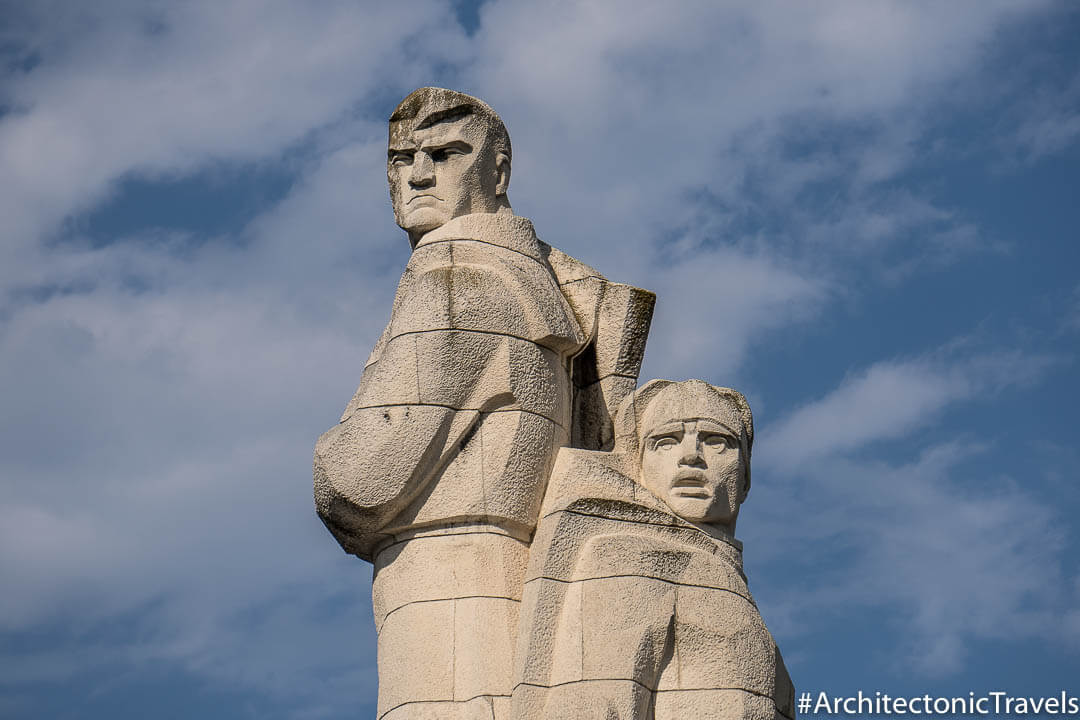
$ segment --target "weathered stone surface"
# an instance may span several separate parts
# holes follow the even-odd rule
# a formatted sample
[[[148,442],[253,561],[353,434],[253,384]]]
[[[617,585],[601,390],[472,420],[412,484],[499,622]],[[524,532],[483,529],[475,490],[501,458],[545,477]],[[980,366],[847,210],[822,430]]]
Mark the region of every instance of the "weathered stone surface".
[[[530,221],[513,214],[507,196],[511,154],[509,136],[494,110],[475,98],[439,88],[422,88],[406,98],[391,116],[387,171],[395,217],[413,249],[399,284],[390,317],[339,423],[319,437],[313,462],[316,511],[346,551],[374,563],[372,598],[378,640],[380,720],[453,720],[794,718],[794,690],[778,650],[748,589],[734,527],[749,489],[753,420],[741,394],[697,381],[653,381],[635,391],[655,299],[652,293],[615,282],[538,239]]]
[[[439,88],[422,88],[406,98],[391,116],[387,171],[395,217],[414,249],[398,286],[389,322],[367,361],[357,391],[337,424],[320,437],[315,449],[314,486],[317,512],[345,550],[374,563],[373,602],[378,633],[380,718],[509,718],[518,613],[529,546],[555,453],[575,439],[597,449],[614,437],[611,418],[618,401],[635,386],[654,298],[651,293],[606,281],[598,272],[538,240],[530,221],[513,214],[507,196],[511,154],[509,135],[491,108],[475,98]],[[592,388],[579,392],[574,376],[594,378]]]
[[[740,394],[699,382],[652,381],[623,402],[618,414],[619,442],[610,454],[563,447],[553,470],[530,555],[522,600],[512,707],[515,720],[552,717],[651,720],[659,718],[794,718],[793,688],[774,641],[757,610],[743,575],[741,545],[734,537],[736,514],[749,486],[749,460],[753,431],[749,408]]]
[[[453,528],[459,532],[450,533],[448,528],[440,528],[441,533],[419,536],[411,535],[388,546],[379,552],[374,574],[372,595],[376,630],[380,631],[386,616],[411,603],[422,603],[446,598],[495,597],[520,601],[528,546],[524,540],[518,539],[485,525],[470,525]]]
[[[608,404],[613,402],[616,408],[619,401],[633,391],[637,381],[636,377],[610,374],[603,378],[582,386],[574,386],[574,417],[571,446],[584,449],[601,450],[610,450],[614,443],[613,415],[615,410]]]

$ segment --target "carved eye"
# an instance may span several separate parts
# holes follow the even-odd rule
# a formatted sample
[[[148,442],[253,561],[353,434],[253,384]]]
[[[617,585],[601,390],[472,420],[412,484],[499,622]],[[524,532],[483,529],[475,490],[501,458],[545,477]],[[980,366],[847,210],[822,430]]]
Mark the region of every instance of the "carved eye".
[[[432,160],[435,162],[445,162],[450,156],[464,154],[457,148],[449,147],[451,148],[443,148],[435,150],[431,154]]]
[[[659,451],[664,450],[668,450],[677,446],[679,441],[673,436],[662,436],[653,439],[653,449]]]
[[[396,153],[390,156],[390,164],[393,166],[405,166],[411,164],[412,160],[412,156],[405,153]]]
[[[718,434],[710,434],[703,437],[702,442],[708,448],[721,451],[733,446],[729,438]]]

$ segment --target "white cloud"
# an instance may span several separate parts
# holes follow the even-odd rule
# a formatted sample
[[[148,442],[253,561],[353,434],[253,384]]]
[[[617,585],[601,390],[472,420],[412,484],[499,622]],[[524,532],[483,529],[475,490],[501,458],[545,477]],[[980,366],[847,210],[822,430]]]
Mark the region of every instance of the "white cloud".
[[[365,565],[343,555],[315,517],[310,490],[310,460],[315,436],[337,419],[384,319],[407,244],[391,222],[381,171],[385,125],[340,118],[358,96],[384,83],[374,59],[400,57],[402,38],[384,29],[409,18],[352,13],[346,18],[315,14],[289,27],[300,6],[278,8],[280,17],[258,24],[261,40],[241,31],[244,13],[234,16],[231,31],[280,58],[243,61],[245,43],[223,36],[193,39],[216,11],[207,5],[205,18],[175,18],[161,52],[191,55],[160,62],[109,47],[112,40],[156,47],[154,39],[130,38],[121,13],[78,40],[69,57],[28,76],[26,114],[0,119],[0,140],[12,152],[28,153],[51,144],[42,119],[49,112],[85,122],[65,152],[37,156],[38,164],[4,167],[14,264],[5,266],[7,285],[29,290],[8,298],[0,331],[0,427],[4,428],[0,468],[6,501],[0,512],[0,576],[16,579],[0,599],[2,630],[14,632],[61,622],[86,629],[119,617],[137,617],[141,626],[94,649],[95,665],[166,660],[203,676],[270,694],[307,697],[308,717],[372,695],[373,643]],[[212,239],[140,234],[92,250],[77,237],[61,245],[47,245],[45,230],[98,199],[117,178],[132,173],[186,173],[211,160],[273,155],[319,127],[326,127],[285,201],[265,212],[237,237]],[[85,672],[91,664],[65,662],[73,649],[60,642],[19,675],[26,683]],[[145,107],[141,87],[175,90],[175,102]],[[439,43],[402,63],[418,70],[441,51]],[[202,118],[181,118],[196,94],[205,105]],[[87,156],[92,172],[82,177],[71,153]],[[234,98],[229,82],[253,85],[243,98]],[[435,25],[447,17],[429,7],[422,15]],[[32,146],[18,134],[30,128],[41,137]],[[276,76],[275,62],[289,65],[291,77]],[[212,65],[226,87],[204,76]],[[99,89],[99,105],[81,82]],[[89,57],[106,46],[102,61]]]
[[[744,538],[755,568],[767,567],[797,545],[803,564],[816,569],[812,580],[792,589],[774,581],[768,584],[769,603],[776,604],[777,633],[793,637],[860,608],[874,608],[886,621],[881,630],[902,635],[891,662],[897,672],[939,676],[963,669],[973,640],[1021,641],[1035,639],[1054,645],[1076,645],[1080,635],[1064,631],[1076,596],[1068,591],[1062,564],[1065,520],[1058,511],[1025,491],[1023,484],[985,476],[986,447],[950,441],[928,446],[909,461],[896,464],[824,458],[803,464],[796,479],[770,473],[755,484],[752,502],[758,504]]]
[[[570,6],[531,2],[504,2],[485,5],[476,60],[468,76],[496,108],[504,108],[518,148],[514,185],[550,241],[598,265],[609,242],[628,250],[618,269],[634,279],[647,277],[648,267],[636,262],[657,238],[683,229],[699,208],[687,192],[708,198],[707,207],[744,212],[755,199],[768,201],[760,213],[792,220],[791,230],[802,229],[805,217],[788,218],[803,189],[826,176],[864,191],[866,184],[891,179],[923,152],[916,141],[949,79],[981,58],[986,40],[1001,24],[1037,8],[1008,2],[971,5],[914,6],[900,2],[838,3],[792,7],[789,3],[695,3],[673,6],[641,6],[631,13],[615,2]],[[834,154],[800,158],[796,146],[820,135],[835,134]],[[859,213],[878,198],[854,196],[837,211]],[[852,236],[843,233],[833,242],[852,246]]]
[[[310,487],[310,459],[315,435],[335,421],[367,352],[372,329],[360,326],[356,338],[306,323],[278,298],[245,297],[240,293],[194,294],[180,291],[134,298],[106,291],[54,299],[19,312],[0,340],[0,389],[6,401],[0,416],[5,431],[0,469],[6,500],[0,511],[0,576],[16,579],[0,598],[0,621],[6,631],[24,630],[61,620],[84,632],[109,619],[134,615],[142,624],[105,642],[99,662],[140,663],[148,659],[175,662],[214,681],[258,689],[260,694],[317,695],[330,684],[340,699],[369,693],[372,639],[365,565],[344,555],[314,516]],[[40,673],[60,675],[89,668],[62,662],[68,649],[62,645],[39,662]],[[356,635],[356,645],[337,641],[346,632]]]
[[[1044,159],[1075,145],[1080,136],[1080,111],[1076,110],[1080,102],[1080,72],[1062,73],[1061,67],[1073,68],[1067,63],[1061,63],[1059,58],[1046,56],[1044,50],[1027,61],[1032,67],[1025,67],[1026,73],[1015,72],[1005,80],[1010,85],[1027,84],[1024,102],[1013,104],[1009,109],[1009,123],[1002,128],[1001,146],[1006,156],[1028,162]],[[1032,88],[1030,79],[1032,75],[1037,78]]]
[[[957,345],[918,359],[878,363],[845,379],[835,390],[759,430],[747,545],[753,557],[777,560],[798,543],[805,564],[818,568],[813,583],[799,588],[770,587],[783,633],[797,634],[823,615],[838,615],[857,607],[896,608],[893,627],[907,636],[895,666],[931,674],[951,673],[963,667],[971,639],[1071,641],[1057,632],[1073,599],[1063,588],[1061,556],[1065,541],[1062,516],[1025,488],[1026,479],[987,474],[988,445],[950,437],[963,432],[940,429],[937,422],[946,410],[965,403],[986,401],[1035,381],[1055,361],[1011,351],[961,355],[970,343],[960,341]],[[910,439],[891,454],[901,460],[874,459],[864,451],[877,441]]]
[[[764,434],[761,442],[769,447],[768,460],[771,466],[790,471],[824,457],[839,455],[879,440],[903,437],[916,428],[932,424],[948,406],[983,393],[995,393],[1012,385],[1029,383],[1054,362],[1052,358],[1028,355],[1012,351],[1002,351],[970,357],[948,357],[952,353],[944,352],[925,357],[903,361],[883,361],[850,376],[826,396],[794,410]]]
[[[944,236],[967,225],[925,194],[887,192],[879,187],[918,160],[924,113],[955,73],[972,66],[996,29],[1039,4],[763,3],[642,4],[631,13],[615,2],[567,5],[498,1],[481,6],[482,27],[469,43],[445,4],[249,3],[35,5],[19,43],[39,55],[40,64],[4,77],[4,102],[13,110],[0,117],[0,216],[4,216],[0,288],[20,291],[0,301],[0,483],[0,576],[17,578],[0,597],[0,623],[16,631],[72,616],[87,624],[141,611],[153,629],[114,648],[118,661],[166,658],[198,672],[269,691],[369,691],[371,637],[362,635],[364,606],[345,618],[319,616],[329,599],[365,598],[363,565],[346,560],[315,519],[310,499],[310,454],[316,435],[334,422],[386,317],[407,246],[392,222],[382,172],[383,114],[413,86],[452,78],[502,111],[516,143],[512,199],[544,238],[620,281],[634,282],[661,293],[646,372],[675,377],[737,375],[763,336],[819,317],[859,263],[928,228]],[[989,357],[955,364],[933,358],[875,365],[762,437],[781,468],[825,458],[836,468],[834,498],[863,471],[835,456],[879,438],[897,437],[994,383]],[[138,234],[94,250],[76,236],[52,243],[65,218],[101,204],[124,178],[176,178],[219,163],[278,163],[286,149],[301,169],[292,190],[236,236],[211,239]],[[970,544],[1006,514],[1008,494],[966,519],[951,540]],[[914,516],[962,498],[946,484],[900,504]],[[846,138],[839,149],[804,156],[790,147],[820,132]],[[952,466],[941,457],[874,471],[885,480]],[[841,183],[837,207],[817,212],[811,191],[824,182]],[[870,538],[866,562],[887,558],[893,540],[859,526]],[[894,588],[913,613],[932,627],[936,608]],[[41,673],[77,671],[58,652],[35,666]],[[1023,535],[1014,546],[989,545],[1012,562],[1034,536]],[[1009,372],[1029,367],[1024,355],[996,358]],[[362,630],[353,642],[338,638],[337,621]],[[973,555],[969,577],[980,582],[987,559]],[[853,507],[874,508],[878,497],[867,489]],[[992,607],[979,616],[979,628],[999,616]],[[1015,607],[1018,595],[1005,592],[1000,607]]]
[[[384,297],[392,291],[407,244],[388,216],[381,224],[368,221],[386,189],[365,187],[355,166],[383,155],[380,144],[348,143],[310,166],[285,201],[248,228],[244,242],[211,243],[180,253],[138,237],[97,250],[57,249],[51,273],[39,267],[40,279],[83,288],[17,304],[0,331],[0,425],[3,429],[0,475],[7,500],[0,512],[0,576],[20,578],[0,598],[1,629],[16,632],[68,617],[85,627],[130,614],[143,618],[146,628],[97,651],[102,664],[166,659],[203,676],[269,693],[309,697],[325,710],[325,697],[358,699],[371,692],[372,648],[366,565],[344,555],[314,515],[310,486],[311,453],[316,435],[336,421],[389,310]],[[39,657],[39,674],[58,678],[87,667],[63,662],[66,646]],[[150,287],[134,293],[124,282],[130,276],[146,279]],[[355,644],[338,641],[347,632],[356,634]]]
[[[30,71],[8,73],[8,102],[15,110],[0,118],[0,215],[4,215],[8,250],[25,249],[65,217],[104,199],[119,179],[132,174],[153,177],[188,173],[214,161],[271,158],[315,131],[345,118],[365,96],[383,91],[390,76],[395,86],[406,86],[430,74],[433,64],[461,59],[464,36],[446,5],[433,2],[383,3],[322,2],[316,11],[305,3],[204,3],[121,3],[81,5],[42,3],[36,12],[23,9],[35,21],[19,26],[28,34],[15,40],[41,58]],[[18,279],[16,274],[0,277],[6,284]]]
[[[797,322],[804,322],[817,315],[828,296],[828,287],[822,282],[807,278],[772,259],[724,247],[713,249],[692,246],[656,252],[659,258],[650,286],[658,295],[642,378],[667,377],[678,380],[694,377],[704,377],[728,383],[742,368],[751,345],[771,333]]]

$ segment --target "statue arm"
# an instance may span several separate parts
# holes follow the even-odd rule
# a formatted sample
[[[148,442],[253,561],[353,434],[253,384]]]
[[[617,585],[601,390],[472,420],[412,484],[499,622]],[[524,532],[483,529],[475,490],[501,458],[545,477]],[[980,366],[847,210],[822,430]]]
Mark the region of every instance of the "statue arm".
[[[506,327],[504,333],[455,329],[454,308],[499,303],[504,310],[510,302],[496,272],[475,267],[452,266],[405,274],[396,299],[391,323],[377,358],[365,368],[360,386],[338,425],[324,433],[316,444],[314,466],[316,506],[320,516],[346,549],[365,558],[380,529],[428,486],[475,426],[482,413],[513,402],[508,375],[507,336],[516,328]]]

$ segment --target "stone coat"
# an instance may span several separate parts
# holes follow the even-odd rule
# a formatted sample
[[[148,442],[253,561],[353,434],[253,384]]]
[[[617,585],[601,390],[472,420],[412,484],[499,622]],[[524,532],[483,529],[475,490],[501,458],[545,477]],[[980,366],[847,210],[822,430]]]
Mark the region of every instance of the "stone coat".
[[[580,393],[572,383],[575,359],[585,347],[594,348],[607,282],[591,269],[539,241],[529,220],[505,212],[460,216],[420,238],[399,283],[390,321],[367,362],[359,387],[337,426],[324,433],[316,445],[314,468],[316,509],[345,550],[375,564],[372,597],[379,656],[379,719],[414,720],[424,717],[508,719],[515,634],[528,546],[556,450],[572,441],[574,407],[595,406],[607,390],[628,392],[635,379],[594,371]],[[593,437],[610,431],[606,412],[589,414]],[[631,351],[608,354],[639,359],[645,335],[632,333]],[[625,290],[611,294],[616,300],[641,296]],[[625,310],[616,326],[621,332]]]
[[[673,515],[660,501],[626,475],[625,460],[617,454],[563,449],[555,468],[533,545],[522,602],[513,699],[513,717],[517,720],[563,717],[579,720],[689,720],[709,718],[794,718],[793,689],[778,649],[755,605],[742,570],[741,545],[733,538],[709,533]]]
[[[592,269],[538,240],[530,220],[502,212],[460,216],[421,237],[400,280],[390,320],[365,366],[359,387],[337,425],[319,437],[313,459],[316,511],[345,550],[375,564],[372,597],[378,643],[380,720],[417,720],[422,717],[508,720],[519,605],[528,550],[547,480],[558,449],[575,441],[596,448],[613,441],[612,410],[635,385],[654,300],[652,293],[607,281]]]
[[[318,513],[346,550],[368,560],[400,531],[457,522],[492,522],[529,537],[555,450],[569,441],[572,395],[568,364],[587,340],[561,289],[529,220],[508,214],[465,215],[424,236],[414,250],[399,285],[390,321],[368,360],[358,389],[338,424],[319,438],[315,455],[315,488]]]

